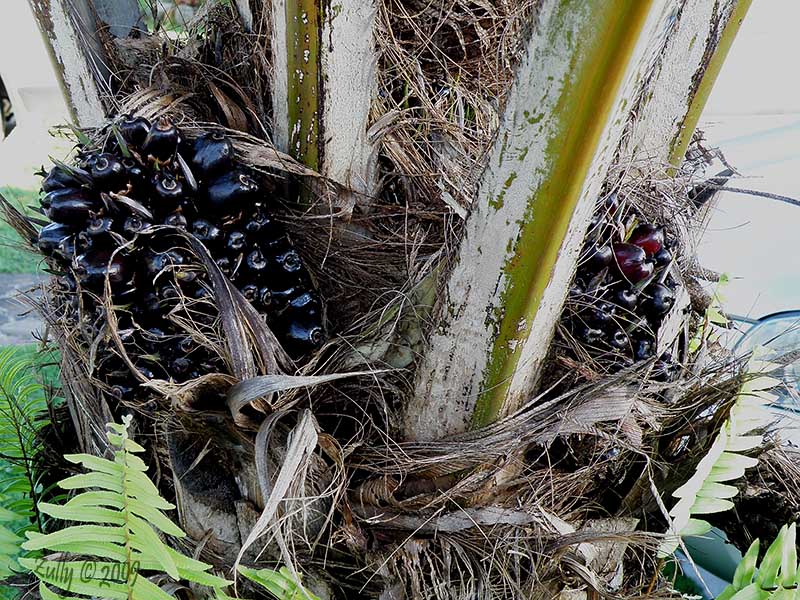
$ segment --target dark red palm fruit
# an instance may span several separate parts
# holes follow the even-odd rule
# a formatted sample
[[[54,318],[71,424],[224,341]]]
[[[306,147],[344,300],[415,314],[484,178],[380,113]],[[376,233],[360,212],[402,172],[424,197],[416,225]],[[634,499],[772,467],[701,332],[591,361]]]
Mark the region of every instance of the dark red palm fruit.
[[[196,219],[191,224],[191,231],[196,238],[208,246],[213,245],[221,241],[223,237],[223,233],[221,229],[215,225],[204,219]]]
[[[624,287],[615,291],[612,298],[613,302],[618,306],[628,311],[633,311],[636,309],[638,302],[638,296],[634,290]]]
[[[37,245],[40,251],[45,255],[50,256],[57,251],[60,243],[72,234],[72,230],[69,226],[59,223],[50,223],[42,228],[39,232],[38,236]]]
[[[602,246],[592,245],[585,253],[580,262],[582,268],[591,273],[598,273],[603,269],[609,267],[612,263],[614,258],[614,254],[610,246],[606,245]]]
[[[135,149],[141,148],[145,141],[151,128],[151,124],[145,117],[134,117],[130,115],[125,115],[117,124],[117,128],[124,141]]]
[[[268,266],[268,262],[261,251],[256,249],[247,254],[245,262],[250,272],[257,276],[266,272]]]
[[[300,321],[293,320],[287,327],[283,340],[283,344],[289,354],[293,356],[301,356],[310,352],[320,347],[324,340],[324,332],[321,326],[314,324],[307,324]]]
[[[243,232],[234,230],[227,235],[226,242],[226,247],[229,251],[237,253],[245,249],[247,244],[247,240],[246,236]]]
[[[66,188],[52,192],[47,195],[49,205],[45,211],[46,215],[51,221],[76,226],[80,225],[90,218],[98,208],[97,202],[89,195],[88,191],[81,189]]]
[[[663,316],[671,309],[674,304],[675,298],[673,291],[669,289],[666,285],[659,283],[654,283],[646,289],[645,294],[648,296],[644,304],[645,311],[651,318],[658,318]]]
[[[152,124],[142,145],[143,152],[163,162],[170,160],[175,154],[181,139],[180,133],[177,127],[166,118],[161,118]]]
[[[132,274],[125,259],[119,252],[112,258],[110,252],[105,250],[92,250],[75,258],[75,270],[83,285],[96,288],[103,285],[107,276],[112,286],[117,286],[129,282]]]
[[[191,165],[197,175],[202,179],[229,170],[232,164],[234,154],[233,145],[226,136],[218,132],[212,132],[204,135],[195,140],[193,147],[193,154],[191,160]]]
[[[636,284],[652,275],[654,270],[654,266],[652,262],[647,260],[647,256],[644,249],[636,245],[625,243],[615,245],[613,250],[616,265],[621,275],[632,284]]]
[[[240,170],[234,170],[221,175],[210,182],[203,199],[204,203],[204,209],[217,216],[230,216],[235,214],[251,203],[258,199],[259,187],[254,179]]]
[[[644,250],[649,257],[660,251],[664,244],[664,233],[662,228],[649,224],[639,224],[633,231],[628,239],[628,243],[638,246]]]
[[[132,236],[152,225],[149,221],[146,221],[137,216],[133,215],[126,218],[122,225],[123,233]]]
[[[242,287],[240,291],[243,295],[249,302],[254,303],[258,301],[259,297],[259,287],[255,284],[247,284]]]
[[[153,190],[158,199],[164,203],[170,208],[178,205],[179,201],[184,198],[184,190],[182,184],[171,174],[162,172],[155,175],[153,181]]]
[[[95,184],[99,189],[107,191],[117,191],[125,187],[127,172],[121,160],[111,153],[104,153],[97,156],[90,167],[90,173]]]
[[[57,165],[47,173],[42,182],[41,189],[46,193],[56,190],[66,188],[79,188],[91,181],[88,175],[81,174],[80,172]]]
[[[653,258],[657,267],[663,267],[669,264],[672,260],[672,254],[666,247],[662,247],[660,250],[653,255]]]

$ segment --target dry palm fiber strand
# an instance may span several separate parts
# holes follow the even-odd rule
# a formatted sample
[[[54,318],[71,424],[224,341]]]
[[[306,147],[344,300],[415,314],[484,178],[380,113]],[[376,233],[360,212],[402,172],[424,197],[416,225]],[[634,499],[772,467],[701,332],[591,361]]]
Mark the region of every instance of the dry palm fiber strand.
[[[88,293],[88,308],[76,322],[71,291],[55,287],[45,300],[45,316],[60,347],[73,420],[87,449],[100,453],[104,423],[125,410],[136,410],[138,432],[160,468],[159,485],[189,513],[201,503],[213,504],[207,523],[184,523],[205,555],[229,567],[252,530],[262,533],[245,555],[268,565],[288,561],[330,584],[336,597],[375,597],[387,591],[410,598],[513,598],[554,594],[569,585],[596,587],[601,593],[636,594],[645,589],[653,569],[644,550],[663,524],[649,494],[648,475],[663,484],[662,464],[686,462],[686,473],[720,425],[718,417],[737,390],[734,369],[715,372],[682,370],[668,383],[647,376],[658,357],[605,369],[602,358],[564,340],[554,348],[579,377],[555,371],[543,391],[513,415],[482,430],[434,443],[410,444],[395,440],[395,413],[408,393],[417,345],[408,341],[410,331],[423,341],[430,324],[413,310],[411,293],[455,247],[481,162],[498,122],[525,22],[533,22],[535,2],[382,3],[378,14],[380,94],[374,106],[374,127],[381,135],[381,190],[355,208],[341,201],[337,186],[272,148],[269,94],[269,5],[254,12],[253,31],[246,32],[228,7],[212,7],[198,29],[206,33],[167,44],[159,36],[108,42],[120,86],[108,100],[112,115],[131,113],[155,123],[166,117],[190,141],[217,131],[231,139],[237,160],[252,178],[271,189],[270,219],[286,229],[326,307],[330,342],[292,365],[281,350],[282,326],[260,317],[238,283],[214,259],[224,258],[193,244],[196,229],[161,225],[129,241],[131,248],[151,237],[190,256],[162,269],[179,291],[169,312],[169,337],[188,338],[210,355],[208,365],[182,382],[171,370],[151,379],[139,366],[148,349],[129,348],[127,310],[110,277]],[[684,171],[673,177],[650,165],[620,165],[605,187],[620,199],[615,214],[626,232],[603,225],[604,241],[629,235],[631,217],[664,226],[676,242],[677,279],[690,272],[681,221],[691,179]],[[611,588],[616,566],[591,561],[591,543],[611,542],[646,566],[627,573],[624,587]],[[132,399],[119,406],[111,382],[96,371],[111,359],[143,375]],[[210,304],[183,292],[178,273],[185,271],[212,283]],[[111,127],[90,132],[92,150],[106,150],[119,143]],[[34,239],[30,222],[12,215],[28,239]],[[182,185],[189,181],[176,158],[174,174]],[[259,513],[273,506],[272,516],[259,526]],[[356,369],[370,375],[335,379]]]

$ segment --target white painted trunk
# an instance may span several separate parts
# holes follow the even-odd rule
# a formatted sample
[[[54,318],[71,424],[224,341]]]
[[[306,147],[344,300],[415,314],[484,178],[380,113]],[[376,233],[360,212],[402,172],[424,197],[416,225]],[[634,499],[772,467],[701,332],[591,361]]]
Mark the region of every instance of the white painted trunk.
[[[77,125],[83,127],[93,127],[101,124],[105,117],[105,111],[102,101],[102,92],[97,76],[102,69],[101,48],[96,36],[90,10],[86,2],[65,0],[29,0],[46,45],[50,52],[55,70]]]
[[[303,62],[318,61],[321,71],[317,104],[319,108],[318,118],[320,163],[316,167],[322,175],[359,194],[374,194],[377,178],[377,146],[367,135],[373,98],[376,92],[374,27],[376,10],[374,0],[323,0],[317,3],[321,18],[319,57],[304,53]],[[303,99],[289,96],[289,79],[298,68],[290,57],[292,38],[295,34],[295,23],[287,23],[286,0],[276,0],[273,4],[273,141],[279,150],[297,155],[291,141],[298,133],[292,106]],[[302,11],[298,18],[305,19]]]
[[[403,431],[408,439],[427,440],[458,433],[516,410],[535,390],[566,295],[595,202],[612,160],[622,151],[642,159],[644,152],[666,162],[692,102],[693,78],[702,78],[706,51],[713,52],[718,39],[709,37],[711,6],[717,3],[701,0],[669,0],[653,2],[609,113],[598,110],[595,119],[603,119],[602,132],[592,148],[589,167],[571,180],[578,189],[551,189],[554,162],[562,148],[553,146],[565,97],[580,92],[575,74],[585,56],[584,37],[593,35],[585,20],[597,15],[598,4],[573,2],[565,12],[563,2],[545,0],[510,97],[498,136],[491,152],[455,267],[448,280],[439,325],[420,364],[415,397],[408,409]],[[558,252],[553,262],[544,264],[546,285],[509,280],[507,275],[529,250],[523,245],[525,227],[544,215],[534,200],[536,194],[567,195],[578,192],[579,198],[563,235],[557,231],[550,250]],[[509,322],[509,297],[522,295],[528,309]],[[487,412],[487,397],[497,392],[492,411]],[[619,10],[625,2],[605,4],[605,10]],[[505,353],[503,370],[497,370],[496,356]],[[717,15],[724,25],[731,4]],[[595,98],[581,98],[581,102],[592,102]],[[595,143],[587,136],[586,145]]]

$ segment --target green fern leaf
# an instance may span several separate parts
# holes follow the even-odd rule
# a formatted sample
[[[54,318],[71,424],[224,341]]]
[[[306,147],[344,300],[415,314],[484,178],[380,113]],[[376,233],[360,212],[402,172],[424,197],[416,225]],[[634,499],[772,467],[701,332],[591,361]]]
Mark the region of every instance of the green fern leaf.
[[[737,494],[736,487],[724,483],[740,479],[747,470],[758,463],[757,459],[739,453],[757,448],[762,442],[762,436],[751,433],[764,426],[770,417],[765,405],[774,399],[774,395],[766,391],[780,385],[780,380],[764,375],[757,375],[746,380],[741,387],[727,419],[708,451],[698,464],[692,477],[672,494],[678,501],[669,513],[673,520],[668,533],[659,549],[659,557],[665,557],[674,552],[682,536],[697,535],[699,531],[707,532],[710,527],[705,521],[691,518],[695,515],[713,514],[730,510],[735,505],[731,501]],[[754,374],[772,371],[776,366],[761,360],[758,348],[748,366],[748,372]]]
[[[279,600],[319,600],[319,598],[305,589],[302,585],[285,566],[278,571],[267,569],[254,569],[246,567],[240,565],[237,571],[247,578],[263,587]],[[222,600],[224,600],[224,596],[218,597]]]
[[[156,531],[181,538],[186,534],[160,511],[174,508],[164,500],[146,474],[147,466],[136,454],[143,452],[143,448],[128,438],[127,428],[132,418],[126,417],[122,425],[110,424],[109,441],[116,447],[113,460],[83,454],[71,455],[66,459],[87,468],[88,472],[67,478],[58,484],[64,489],[81,491],[65,504],[42,503],[40,509],[43,514],[76,524],[47,534],[29,532],[23,547],[31,551],[49,551],[76,559],[64,561],[23,559],[22,563],[39,577],[42,598],[63,598],[50,587],[69,593],[91,597],[131,600],[172,600],[171,596],[150,581],[144,574],[168,574],[174,581],[187,580],[216,589],[231,583],[210,572],[211,566],[182,555],[164,543]]]

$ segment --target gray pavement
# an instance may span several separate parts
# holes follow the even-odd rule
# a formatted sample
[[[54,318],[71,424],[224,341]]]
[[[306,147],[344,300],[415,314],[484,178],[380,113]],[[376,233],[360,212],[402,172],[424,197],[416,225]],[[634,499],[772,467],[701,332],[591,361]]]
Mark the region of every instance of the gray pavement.
[[[37,288],[47,279],[47,275],[33,274],[0,274],[0,346],[32,343],[36,341],[32,332],[42,329],[42,322],[38,314],[20,299],[20,294],[31,293],[36,293]]]

